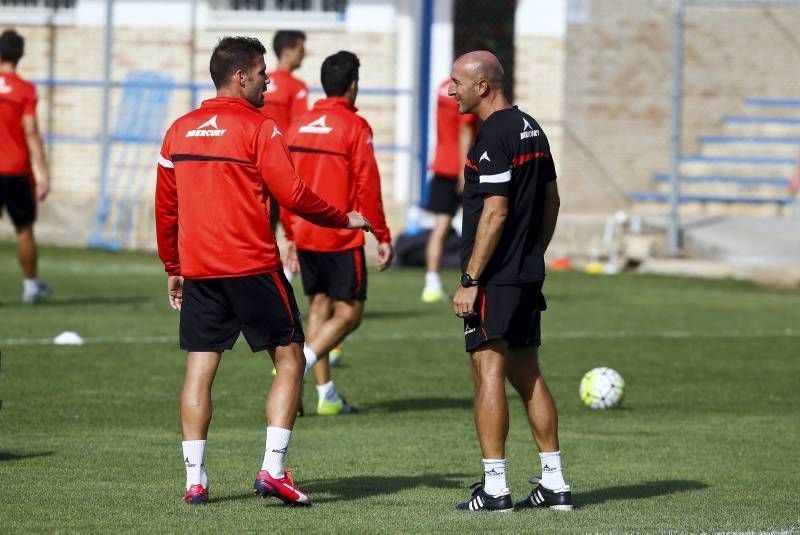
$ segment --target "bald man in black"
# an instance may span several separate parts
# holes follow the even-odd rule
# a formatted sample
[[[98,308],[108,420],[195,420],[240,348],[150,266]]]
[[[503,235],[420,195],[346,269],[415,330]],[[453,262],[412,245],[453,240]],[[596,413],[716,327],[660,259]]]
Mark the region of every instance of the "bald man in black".
[[[453,299],[453,312],[463,319],[466,350],[471,354],[472,372],[476,392],[474,406],[476,428],[483,456],[484,478],[475,488],[471,498],[457,506],[462,510],[510,511],[514,508],[545,507],[558,510],[572,510],[571,490],[563,478],[557,428],[556,406],[539,369],[540,316],[546,305],[542,290],[545,274],[543,255],[553,235],[560,203],[553,160],[547,139],[541,127],[531,116],[510,105],[503,93],[503,68],[491,52],[477,51],[460,56],[453,66],[449,93],[458,103],[460,113],[476,113],[483,123],[468,154],[465,173],[461,283]],[[537,485],[526,499],[513,504],[506,480],[505,444],[509,425],[505,383],[506,376],[519,394],[525,406],[533,436],[538,447],[542,476],[531,479]]]

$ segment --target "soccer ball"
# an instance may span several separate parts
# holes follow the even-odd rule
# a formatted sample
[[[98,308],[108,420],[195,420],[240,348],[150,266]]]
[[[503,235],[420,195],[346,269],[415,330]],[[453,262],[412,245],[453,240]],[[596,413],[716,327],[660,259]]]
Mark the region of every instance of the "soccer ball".
[[[606,367],[598,367],[587,372],[582,378],[579,389],[580,400],[588,407],[592,409],[607,409],[612,408],[620,404],[623,398],[624,394],[625,381],[619,373],[613,369]]]

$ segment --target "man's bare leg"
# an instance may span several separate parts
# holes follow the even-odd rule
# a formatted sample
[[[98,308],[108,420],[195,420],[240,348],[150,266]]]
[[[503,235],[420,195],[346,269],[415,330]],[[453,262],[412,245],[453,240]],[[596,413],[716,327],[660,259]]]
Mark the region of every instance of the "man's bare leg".
[[[563,477],[558,432],[558,417],[555,403],[540,371],[537,347],[533,346],[510,349],[507,370],[509,380],[519,394],[525,408],[534,440],[538,446],[542,473],[541,484],[547,489],[559,492],[568,492],[569,490]],[[571,510],[571,496],[547,496],[548,505]]]
[[[427,242],[426,247],[426,270],[425,285],[422,298],[424,302],[433,302],[441,300],[444,294],[439,274],[441,267],[441,262],[446,238],[449,232],[452,220],[452,215],[439,213],[441,214],[436,214],[435,223]]]
[[[181,397],[181,413],[182,435],[184,440],[206,440],[212,414],[211,390],[221,356],[219,352],[188,352],[184,384]]]
[[[560,450],[557,431],[558,419],[555,403],[540,371],[538,359],[538,348],[533,346],[518,348],[510,348],[507,366],[508,379],[520,396],[526,411],[533,437],[538,447],[541,452],[552,452]]]
[[[297,342],[282,346],[276,346],[268,350],[277,371],[276,375],[267,397],[265,411],[267,425],[264,457],[261,468],[254,483],[255,494],[265,497],[276,496],[284,502],[296,505],[310,505],[310,500],[294,483],[285,471],[285,460],[300,400],[302,380],[305,368],[305,360],[301,347]]]
[[[308,322],[307,320],[306,334],[307,340],[315,340],[319,331],[323,324],[331,318],[333,314],[333,301],[325,294],[313,294],[309,299]],[[327,352],[319,354],[315,352],[318,361],[312,364],[315,378],[319,377],[318,369],[327,368],[329,364]],[[325,373],[329,376],[329,370]],[[317,384],[325,384],[317,382]],[[331,379],[328,378],[325,382]]]
[[[505,458],[505,442],[507,437],[509,423],[507,401],[504,388],[506,371],[505,366],[505,352],[508,348],[505,341],[492,341],[472,353],[472,373],[475,389],[474,412],[475,423],[483,458],[500,459]]]
[[[510,503],[509,493],[506,478],[505,444],[509,427],[508,409],[504,386],[506,373],[505,365],[507,345],[505,341],[498,340],[489,342],[472,353],[472,373],[475,389],[474,414],[476,429],[482,453],[484,470],[483,490],[490,496],[507,496],[503,499]]]
[[[37,279],[37,249],[34,236],[33,225],[30,224],[19,227],[16,229],[18,240],[18,258],[24,278],[29,279]]]
[[[321,415],[333,415],[343,413],[355,412],[354,407],[345,403],[339,395],[331,378],[328,352],[332,349],[359,326],[363,316],[364,302],[356,300],[345,301],[337,300],[332,300],[332,315],[314,330],[314,335],[306,345],[306,354],[309,359],[317,355],[322,355],[313,367],[319,401],[316,412]]]
[[[200,485],[207,491],[209,484],[204,461],[206,440],[212,415],[212,407],[211,390],[221,356],[220,352],[188,352],[184,382],[181,398],[180,411],[183,442],[182,446],[186,471],[186,490],[195,485]],[[202,498],[195,494],[196,503],[201,503],[208,499],[206,493]],[[188,494],[185,499],[191,499]]]
[[[358,327],[363,317],[364,301],[354,300],[347,301],[333,300],[333,313],[327,320],[323,322],[315,332],[313,338],[309,337],[307,345],[311,351],[318,356],[325,355]],[[319,379],[325,379],[329,380],[330,374],[318,376],[315,367],[315,378],[317,378],[317,384],[322,384]]]
[[[267,427],[278,427],[291,430],[295,421],[300,398],[301,383],[305,366],[305,360],[302,353],[301,347],[297,342],[284,346],[277,346],[269,351],[278,372],[274,380],[267,397],[265,409]]]

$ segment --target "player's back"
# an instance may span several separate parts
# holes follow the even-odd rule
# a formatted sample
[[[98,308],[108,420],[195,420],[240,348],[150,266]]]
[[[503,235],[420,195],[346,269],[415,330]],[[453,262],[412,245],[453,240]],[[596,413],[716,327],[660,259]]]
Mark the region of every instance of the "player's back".
[[[22,175],[31,173],[29,149],[26,142],[23,121],[23,115],[31,115],[35,113],[36,97],[35,86],[22,78],[14,72],[1,72],[0,77],[0,137],[3,149],[0,155],[0,174],[11,175]]]
[[[357,109],[344,97],[332,97],[318,100],[312,109],[294,120],[288,132],[287,141],[298,173],[312,190],[332,205],[346,212],[366,208],[358,206],[355,162],[360,161],[356,153],[362,144],[371,143],[371,129],[365,120],[356,113]],[[363,245],[363,232],[343,229],[324,229],[295,219],[294,236],[298,247],[322,251],[341,250]]]
[[[180,221],[179,246],[183,274],[188,277],[235,276],[267,271],[280,266],[275,241],[268,220],[268,193],[257,166],[257,146],[263,137],[281,135],[273,121],[261,115],[258,109],[242,99],[219,97],[205,101],[201,107],[179,118],[172,124],[165,137],[161,158],[174,168]]]

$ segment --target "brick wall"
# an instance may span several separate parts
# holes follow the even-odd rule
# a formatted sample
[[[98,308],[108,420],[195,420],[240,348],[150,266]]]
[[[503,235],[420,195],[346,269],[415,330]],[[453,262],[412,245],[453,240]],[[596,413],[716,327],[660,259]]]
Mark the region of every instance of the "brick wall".
[[[624,192],[651,188],[651,173],[668,169],[672,75],[672,2],[667,0],[640,0],[622,3],[618,0],[592,0],[591,17],[586,25],[569,25],[567,33],[564,98],[564,164],[561,175],[565,186],[581,192],[568,208],[580,211],[608,210],[625,205]],[[683,134],[685,153],[692,153],[697,149],[696,139],[698,135],[719,131],[721,115],[740,111],[742,99],[748,96],[797,97],[800,92],[800,44],[796,30],[800,25],[800,8],[730,7],[692,7],[687,8],[686,29]]]
[[[47,146],[52,185],[52,196],[41,206],[37,234],[43,242],[66,244],[84,244],[88,238],[100,181],[100,153],[98,144],[59,142]],[[198,31],[193,61],[189,31],[134,28],[115,28],[112,78],[121,82],[132,69],[149,69],[170,75],[175,82],[188,82],[193,72],[195,82],[211,84],[208,63],[212,49],[222,35],[239,34],[257,36],[268,47],[267,68],[274,68],[275,60],[270,48],[274,32],[241,30],[235,31]],[[50,29],[39,26],[18,26],[17,30],[26,38],[26,54],[19,66],[20,75],[30,79],[48,79],[52,51],[52,76],[57,79],[101,80],[103,63],[104,29],[96,27],[57,27],[52,30],[55,47],[51,50]],[[395,38],[393,34],[351,33],[339,31],[308,31],[308,57],[297,74],[311,86],[319,87],[319,68],[327,55],[343,48],[353,51],[361,60],[361,86],[366,87],[395,87]],[[151,144],[138,146],[116,144],[112,151],[110,162],[129,162],[110,168],[110,184],[116,184],[115,196],[134,195],[130,206],[134,211],[135,231],[128,245],[143,248],[154,248],[151,201],[154,188],[154,167],[158,146]],[[39,88],[38,119],[42,132],[65,136],[97,136],[100,132],[102,90],[98,88],[74,87]],[[392,145],[394,141],[394,99],[388,96],[361,95],[356,103],[362,114],[375,129],[375,145]],[[402,214],[393,204],[393,155],[381,152],[378,157],[388,212]],[[191,107],[190,92],[176,89],[171,95],[163,129]],[[112,129],[118,113],[122,90],[112,91]],[[11,237],[10,225],[1,225],[0,236]],[[213,89],[198,94],[200,100],[213,96]],[[398,230],[402,222],[395,216],[390,223]],[[142,185],[127,186],[135,175]],[[310,95],[311,102],[325,95],[315,92]]]

